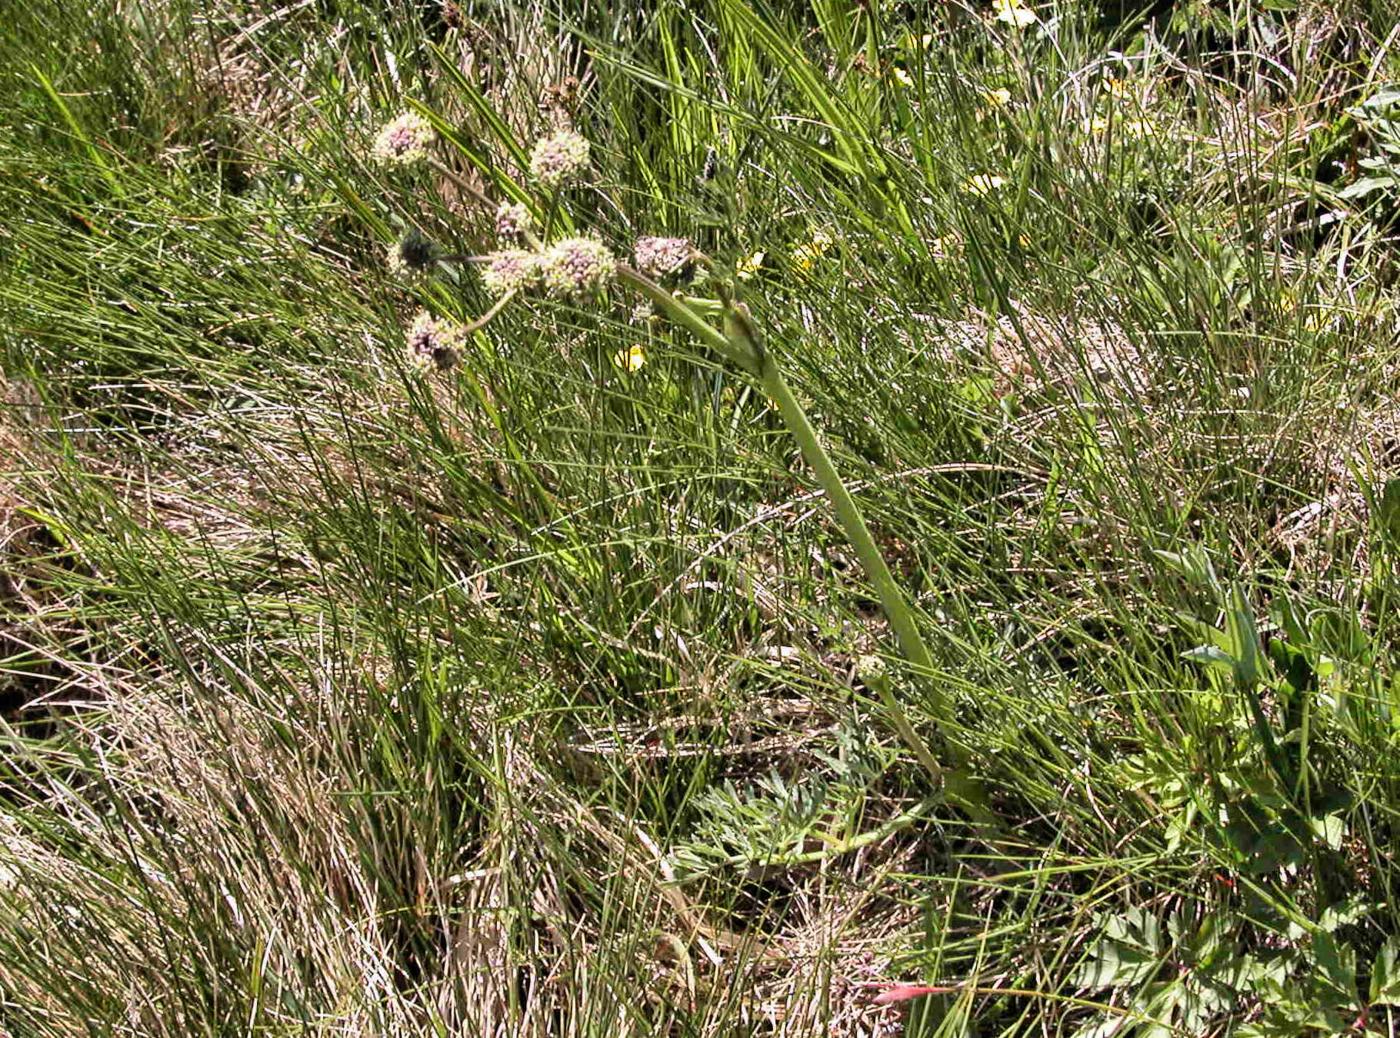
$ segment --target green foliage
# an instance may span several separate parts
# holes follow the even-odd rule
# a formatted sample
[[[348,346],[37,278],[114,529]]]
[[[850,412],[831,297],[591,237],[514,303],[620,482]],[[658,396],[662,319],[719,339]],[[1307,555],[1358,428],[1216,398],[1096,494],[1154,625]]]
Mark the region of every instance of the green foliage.
[[[1314,4],[920,4],[666,0],[657,4],[144,0],[136,4],[11,4],[0,48],[0,922],[0,1032],[18,1037],[259,1034],[817,1035],[872,1032],[1095,1035],[1383,1033],[1400,998],[1395,815],[1400,799],[1394,285],[1395,101],[1386,15]],[[441,259],[491,249],[494,221],[473,195],[529,200],[541,225],[595,231],[621,254],[638,233],[689,237],[715,262],[681,290],[734,295],[697,313],[780,363],[790,402],[619,295],[509,307],[463,340],[455,371],[414,371],[403,335],[417,310],[467,324],[492,305],[473,265]],[[903,589],[930,659],[917,669],[895,661],[874,588],[782,422],[792,402],[809,415]],[[528,178],[530,143],[565,123],[591,141],[591,182],[543,201]],[[886,726],[891,701],[942,763],[966,761],[1000,827],[980,826]],[[403,110],[431,119],[441,168],[385,170],[369,161],[376,128]],[[438,246],[427,274],[391,270],[385,252],[412,231]],[[934,986],[902,1009],[872,997],[897,980]]]

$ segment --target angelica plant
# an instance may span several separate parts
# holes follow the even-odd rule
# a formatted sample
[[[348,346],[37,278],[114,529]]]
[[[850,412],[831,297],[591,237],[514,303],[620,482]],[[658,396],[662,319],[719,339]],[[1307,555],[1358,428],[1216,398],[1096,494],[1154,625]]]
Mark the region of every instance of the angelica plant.
[[[739,296],[735,280],[718,276],[714,262],[686,238],[642,236],[630,245],[631,263],[621,260],[603,237],[586,231],[547,241],[532,217],[531,207],[517,202],[494,202],[440,166],[492,213],[500,249],[482,255],[441,257],[445,261],[465,261],[479,268],[482,285],[497,302],[478,321],[452,329],[453,342],[485,325],[514,301],[542,297],[567,301],[587,310],[614,292],[637,295],[657,313],[690,333],[697,343],[755,381],[774,404],[828,500],[834,517],[850,542],[876,592],[902,654],[919,676],[933,673],[933,660],[911,605],[877,545],[861,509],[841,477],[809,415],[789,385],[749,307]],[[886,674],[868,684],[880,698],[888,725],[934,779],[942,782],[945,796],[980,821],[991,821],[983,793],[969,771],[965,747],[945,738],[942,760],[910,720]],[[537,141],[530,152],[529,178],[549,196],[541,209],[557,207],[560,193],[589,177],[590,142],[573,131],[559,130]],[[425,348],[421,314],[410,334],[410,348],[420,369],[427,354],[439,369],[449,366],[436,358],[457,356],[458,350]],[[934,716],[941,722],[951,720],[947,699],[935,689],[930,693]],[[403,116],[382,131],[379,140],[398,140],[406,134]],[[429,145],[415,136],[406,148],[421,161]],[[822,238],[808,259],[819,263],[831,241]],[[632,370],[641,365],[630,357],[619,366]],[[696,279],[697,270],[710,275]],[[697,289],[710,295],[688,294]]]

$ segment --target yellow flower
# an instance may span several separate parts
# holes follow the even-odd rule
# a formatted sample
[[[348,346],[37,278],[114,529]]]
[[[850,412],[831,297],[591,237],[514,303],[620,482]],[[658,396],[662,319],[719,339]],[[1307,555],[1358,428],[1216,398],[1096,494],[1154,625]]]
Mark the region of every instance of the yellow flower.
[[[1007,180],[999,175],[989,174],[979,174],[968,179],[964,184],[964,189],[979,197],[985,196],[1006,186]]]
[[[810,271],[816,264],[818,259],[828,251],[835,240],[830,233],[823,229],[819,229],[814,232],[810,241],[798,247],[793,253],[794,260],[799,268],[805,271]]]
[[[742,280],[751,280],[760,271],[766,255],[764,251],[760,250],[740,260],[736,265],[736,273],[738,278]]]
[[[907,88],[913,87],[914,81],[906,69],[897,66],[891,68],[891,73],[895,81],[901,86]]]
[[[643,345],[635,344],[628,348],[618,351],[613,358],[614,363],[618,368],[630,372],[635,372],[641,369],[646,362],[646,354]]]
[[[954,258],[959,252],[961,248],[961,242],[956,233],[950,233],[933,238],[928,244],[930,254],[937,259],[947,259]]]
[[[1028,27],[1038,20],[1034,12],[1025,6],[1023,0],[993,0],[993,9],[995,13],[995,20],[1019,29]]]
[[[1131,88],[1127,81],[1117,78],[1109,77],[1106,83],[1108,95],[1115,99],[1121,100],[1129,96],[1131,92]]]
[[[1006,88],[999,88],[984,92],[984,97],[991,108],[1002,108],[1007,106],[1010,102],[1012,98],[1012,94],[1010,90]]]
[[[1103,135],[1109,130],[1109,119],[1099,115],[1095,115],[1086,121],[1085,126],[1086,131],[1093,135]]]

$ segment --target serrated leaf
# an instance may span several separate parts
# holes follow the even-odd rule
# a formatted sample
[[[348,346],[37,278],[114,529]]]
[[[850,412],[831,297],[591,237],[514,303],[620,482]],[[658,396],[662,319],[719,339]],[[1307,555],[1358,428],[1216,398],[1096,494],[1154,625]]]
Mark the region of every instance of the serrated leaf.
[[[1124,1024],[1129,1018],[1122,1015],[1116,1015],[1111,1017],[1095,1019],[1083,1025],[1071,1035],[1071,1038],[1110,1038],[1122,1028]]]
[[[1123,987],[1139,983],[1152,975],[1157,969],[1157,957],[1142,950],[1111,941],[1103,941],[1095,948],[1091,960],[1083,964],[1076,975],[1074,983],[1078,986],[1095,989]]]
[[[1104,921],[1105,936],[1092,949],[1089,960],[1081,965],[1075,982],[1081,986],[1095,988],[1120,987],[1135,984],[1151,976],[1158,968],[1162,945],[1161,929],[1157,919],[1140,908],[1134,908]]]

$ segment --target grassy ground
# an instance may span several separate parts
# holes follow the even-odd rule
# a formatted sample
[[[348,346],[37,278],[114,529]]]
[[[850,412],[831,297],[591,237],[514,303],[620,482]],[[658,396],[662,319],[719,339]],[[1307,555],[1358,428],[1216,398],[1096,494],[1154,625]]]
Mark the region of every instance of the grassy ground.
[[[9,7],[0,36],[0,300],[0,1035],[1129,1035],[1393,1034],[1400,997],[1400,668],[1396,667],[1400,492],[1396,253],[1400,118],[1393,7],[1368,2],[960,4],[666,0],[654,4],[175,0],[38,1]],[[470,322],[491,305],[474,264],[445,262],[415,281],[389,267],[385,252],[412,228],[454,254],[493,248],[493,217],[476,196],[526,198],[558,228],[588,228],[624,255],[637,234],[686,235],[714,260],[704,282],[742,295],[916,608],[933,665],[903,664],[874,593],[782,418],[760,384],[616,287],[600,299],[516,301],[467,341],[454,370],[415,371],[403,335],[417,310]],[[591,140],[590,182],[551,199],[524,173],[531,142],[562,125]],[[406,110],[432,113],[436,167],[388,170],[371,157],[377,127]],[[960,755],[986,792],[984,811],[964,809],[901,740],[881,684],[945,764]]]

